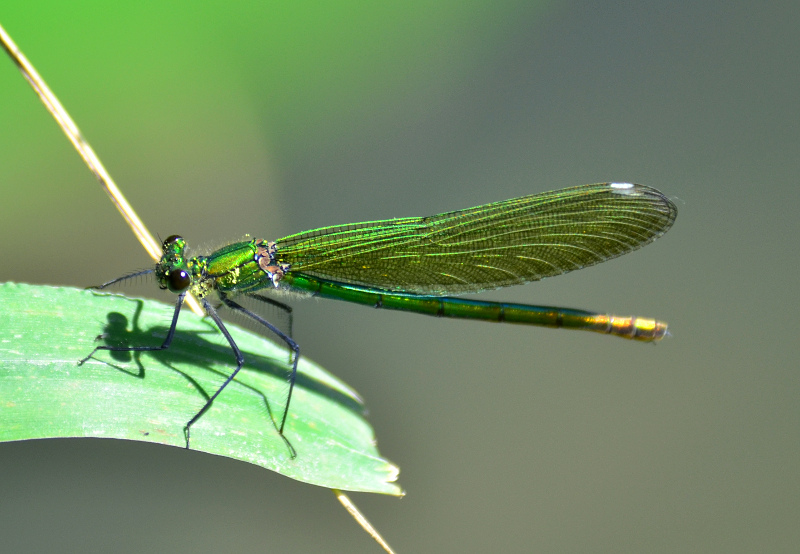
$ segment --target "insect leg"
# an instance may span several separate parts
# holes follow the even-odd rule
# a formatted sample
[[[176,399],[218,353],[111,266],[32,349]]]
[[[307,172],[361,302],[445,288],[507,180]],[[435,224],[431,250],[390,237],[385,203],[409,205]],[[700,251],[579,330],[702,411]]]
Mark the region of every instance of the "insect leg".
[[[164,350],[169,348],[174,336],[179,315],[186,292],[179,294],[176,304],[174,313],[170,327],[164,342],[159,346],[125,346],[125,347],[105,345],[98,346],[87,356],[78,362],[79,367],[81,365],[94,355],[98,350],[121,351],[153,351]]]
[[[206,299],[202,299],[202,303],[209,316],[213,319],[233,350],[237,363],[236,367],[214,394],[210,396],[206,403],[186,425],[185,430],[187,446],[189,449],[190,427],[206,412],[213,402],[225,388],[235,377],[240,370],[244,362],[244,358],[230,333],[215,310]],[[269,323],[220,294],[219,296],[226,305],[233,309],[239,310],[255,319],[277,333],[281,333]],[[286,416],[285,411],[283,420],[278,432],[289,449],[292,458],[296,458],[296,451],[283,433],[283,426]],[[292,386],[296,370],[298,350],[295,343],[296,354],[292,374]],[[290,386],[289,398],[293,387]],[[287,336],[287,340],[294,344]]]
[[[155,269],[148,269],[146,270],[139,271],[122,276],[105,283],[96,286],[88,287],[89,289],[100,290],[117,283],[123,281],[134,278],[153,273]]]
[[[289,319],[288,329],[288,333],[286,333],[289,337],[293,337],[293,310],[291,306],[266,296],[259,294],[250,293],[247,296],[271,305],[286,313]]]
[[[220,298],[225,305],[232,309],[244,314],[264,326],[286,343],[289,348],[293,351],[294,355],[291,372],[289,380],[289,391],[283,416],[279,428],[279,433],[283,437],[283,432],[288,413],[294,386],[296,380],[297,366],[300,354],[299,345],[289,336],[263,318],[230,299],[226,296],[220,293]]]

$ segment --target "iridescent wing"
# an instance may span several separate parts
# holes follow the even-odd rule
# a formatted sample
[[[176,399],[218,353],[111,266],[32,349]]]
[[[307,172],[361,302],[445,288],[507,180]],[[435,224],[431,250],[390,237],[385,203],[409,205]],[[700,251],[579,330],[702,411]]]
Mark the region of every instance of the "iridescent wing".
[[[278,262],[290,264],[290,272],[352,285],[399,292],[432,295],[467,293],[533,281],[593,265],[635,250],[663,235],[672,226],[677,214],[677,207],[659,191],[642,185],[606,183],[582,186],[538,194],[427,217],[405,218],[326,227],[289,236],[276,241]]]

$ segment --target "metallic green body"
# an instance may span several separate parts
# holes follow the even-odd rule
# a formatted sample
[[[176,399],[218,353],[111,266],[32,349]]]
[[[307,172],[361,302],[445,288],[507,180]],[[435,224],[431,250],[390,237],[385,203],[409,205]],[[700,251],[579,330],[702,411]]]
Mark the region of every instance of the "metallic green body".
[[[162,287],[178,292],[187,290],[202,298],[214,289],[226,297],[281,287],[375,307],[446,317],[589,330],[645,341],[659,340],[666,334],[667,324],[651,319],[612,316],[578,310],[453,298],[447,295],[470,293],[532,281],[593,265],[642,247],[667,232],[677,216],[676,206],[659,191],[642,185],[603,183],[543,193],[427,217],[394,219],[322,228],[285,237],[273,243],[259,238],[230,244],[208,255],[185,259],[185,241],[176,235],[165,241],[164,255],[155,270]]]
[[[215,288],[225,293],[235,293],[242,294],[273,286],[270,278],[259,266],[255,258],[258,240],[253,240],[233,243],[218,250],[206,258],[207,262],[206,269],[208,277],[213,278],[217,284]]]
[[[348,286],[291,273],[284,277],[281,283],[288,284],[291,289],[310,293],[316,297],[341,300],[378,308],[418,313],[432,316],[494,322],[501,322],[591,331],[645,341],[659,340],[666,332],[666,324],[643,318],[615,318],[602,314],[573,309],[475,300],[448,297],[405,294],[353,286]]]
[[[291,351],[288,380],[290,384],[282,417],[276,427],[293,457],[297,453],[283,434],[296,376],[300,349],[291,336],[233,299],[237,295],[250,295],[290,313],[291,308],[255,292],[282,288],[375,307],[445,317],[588,330],[644,341],[657,341],[667,334],[667,324],[655,320],[632,317],[623,318],[578,310],[456,298],[448,296],[475,292],[533,281],[600,263],[644,246],[664,234],[675,220],[677,209],[662,193],[649,187],[624,183],[604,183],[542,193],[428,217],[404,218],[322,228],[285,237],[274,242],[256,239],[229,244],[206,256],[186,257],[186,240],[174,234],[162,242],[163,256],[153,269],[120,277],[99,288],[153,271],[161,287],[179,295],[170,328],[161,346],[100,346],[95,348],[116,351],[150,351],[167,349],[172,342],[183,300],[188,292],[197,296],[232,348],[236,361],[235,369],[184,427],[188,449],[191,428],[242,368],[245,358],[206,295],[216,291],[222,304],[254,320],[283,341]]]

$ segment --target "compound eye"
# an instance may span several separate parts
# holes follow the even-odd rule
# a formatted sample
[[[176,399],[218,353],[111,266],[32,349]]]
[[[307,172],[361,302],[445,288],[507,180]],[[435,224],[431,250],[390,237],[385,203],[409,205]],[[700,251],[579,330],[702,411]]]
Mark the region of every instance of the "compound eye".
[[[191,279],[187,271],[183,270],[174,270],[169,273],[167,280],[168,289],[174,293],[181,293],[190,287],[191,283]]]
[[[172,245],[178,242],[183,240],[181,236],[177,235],[171,235],[165,239],[161,247],[165,250]]]

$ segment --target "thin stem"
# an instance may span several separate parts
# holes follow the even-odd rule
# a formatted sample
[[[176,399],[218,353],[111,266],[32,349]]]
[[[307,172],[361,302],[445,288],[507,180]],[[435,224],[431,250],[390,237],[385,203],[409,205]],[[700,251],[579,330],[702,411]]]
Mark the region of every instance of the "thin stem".
[[[388,544],[360,511],[348,496],[340,490],[336,489],[331,489],[334,493],[340,502],[348,512],[371,537],[389,554],[394,554],[394,552]]]
[[[91,147],[85,139],[72,119],[57,98],[0,24],[0,43],[17,66],[73,145],[89,168],[93,172],[108,195],[149,255],[157,262],[160,258],[163,250],[122,194]],[[337,489],[332,489],[342,505],[359,524],[386,552],[393,554],[393,550],[344,492]],[[194,297],[187,295],[186,302],[195,313],[202,316],[204,312]]]
[[[74,121],[42,78],[0,24],[0,43],[39,97],[49,113],[51,114],[89,168],[97,178],[101,185],[147,252],[154,261],[158,261],[162,254],[161,247],[120,191],[91,147],[82,135]],[[192,310],[199,315],[205,315],[195,298],[188,296],[187,303]]]

